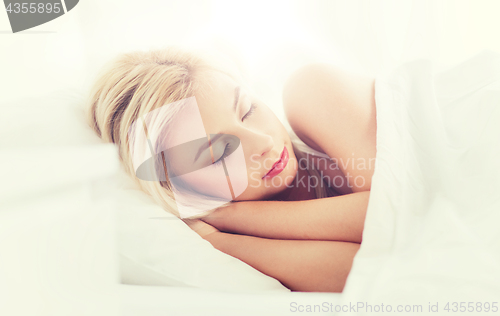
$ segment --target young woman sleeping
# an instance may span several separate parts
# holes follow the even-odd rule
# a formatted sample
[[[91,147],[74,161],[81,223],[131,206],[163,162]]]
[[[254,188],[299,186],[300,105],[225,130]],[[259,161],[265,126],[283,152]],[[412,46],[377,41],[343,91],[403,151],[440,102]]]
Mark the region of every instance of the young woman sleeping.
[[[311,64],[296,71],[286,83],[283,93],[285,112],[290,125],[302,142],[330,159],[309,154],[297,148],[279,118],[246,87],[240,75],[221,64],[192,52],[172,48],[153,51],[123,54],[111,63],[94,85],[87,112],[90,125],[103,140],[117,144],[123,166],[145,192],[149,193],[168,211],[182,218],[192,229],[218,249],[245,262],[263,273],[277,279],[292,291],[342,292],[355,255],[360,246],[376,152],[376,123],[373,79],[351,75],[327,64]],[[171,148],[195,137],[197,129],[208,136],[208,145],[190,145],[191,149],[166,157],[161,155],[165,175],[157,181],[147,181],[138,176],[130,131],[139,118],[161,108],[162,114],[159,127],[153,132],[148,122],[143,128],[153,148]],[[179,213],[180,196],[175,193],[174,175],[182,179],[183,186],[203,197],[218,194],[216,179],[222,168],[235,189],[239,182],[247,184],[223,204],[199,215],[186,218]],[[240,142],[244,159],[242,178],[227,176],[231,158],[225,154],[231,145],[216,135],[234,135]],[[182,100],[194,100],[198,110],[181,115],[188,106]],[[194,176],[185,170],[202,169],[204,173]],[[179,114],[183,119],[173,120]]]

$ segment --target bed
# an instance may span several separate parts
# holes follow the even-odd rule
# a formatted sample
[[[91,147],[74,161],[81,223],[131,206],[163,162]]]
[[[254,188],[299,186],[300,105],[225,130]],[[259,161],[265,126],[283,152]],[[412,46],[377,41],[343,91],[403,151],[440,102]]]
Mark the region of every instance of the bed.
[[[84,124],[82,116],[83,94],[65,91],[41,98],[25,99],[2,105],[0,153],[4,162],[0,175],[13,183],[2,197],[0,224],[11,229],[0,230],[2,314],[14,311],[37,312],[53,315],[224,315],[294,315],[298,313],[347,314],[368,314],[389,306],[393,310],[422,307],[418,314],[456,308],[493,311],[500,298],[500,193],[500,54],[490,51],[483,52],[436,75],[429,60],[421,59],[405,63],[378,75],[376,81],[377,125],[377,159],[361,248],[357,254],[343,294],[290,292],[278,282],[236,259],[219,252],[180,221],[157,207],[148,196],[143,195],[123,177],[114,146],[101,143]],[[53,240],[42,244],[31,244],[30,252],[18,250],[36,240]],[[21,229],[23,220],[30,222],[33,229]],[[36,202],[50,197],[43,208]],[[24,170],[23,178],[11,170]],[[22,115],[23,119],[16,125],[11,122]],[[75,212],[67,211],[71,205]],[[35,304],[22,304],[27,300]]]
[[[400,312],[424,314],[467,311],[473,313],[498,311],[500,292],[500,234],[497,227],[500,222],[500,87],[500,53],[485,51],[440,73],[434,73],[431,61],[424,59],[416,60],[385,71],[376,77],[377,125],[377,160],[361,248],[356,256],[343,294],[311,293],[238,294],[194,289],[156,288],[135,289],[129,286],[121,286],[121,297],[130,313],[154,315],[164,310],[180,315],[201,314],[260,314],[279,315],[315,312],[326,314],[362,314]],[[193,302],[190,308],[186,307],[187,302]]]

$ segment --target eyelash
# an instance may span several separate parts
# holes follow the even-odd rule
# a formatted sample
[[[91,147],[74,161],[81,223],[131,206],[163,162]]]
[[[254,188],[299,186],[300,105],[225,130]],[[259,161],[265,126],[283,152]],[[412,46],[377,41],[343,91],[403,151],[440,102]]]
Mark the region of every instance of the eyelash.
[[[252,103],[250,108],[248,112],[243,116],[242,121],[243,121],[254,112],[256,107],[255,104],[256,103]]]
[[[228,152],[230,148],[231,148],[229,143],[228,143],[225,148],[224,152],[220,158],[215,162],[211,165],[218,166],[222,164],[222,159],[226,158],[226,152]],[[248,117],[253,114],[256,108],[256,107],[255,103],[252,103],[250,108],[248,112],[243,116],[242,121],[243,121]]]
[[[230,143],[228,143],[225,148],[223,153],[219,159],[215,162],[213,164],[214,166],[218,166],[222,164],[222,160],[227,157],[226,153],[227,151],[228,153],[231,148],[231,147]]]

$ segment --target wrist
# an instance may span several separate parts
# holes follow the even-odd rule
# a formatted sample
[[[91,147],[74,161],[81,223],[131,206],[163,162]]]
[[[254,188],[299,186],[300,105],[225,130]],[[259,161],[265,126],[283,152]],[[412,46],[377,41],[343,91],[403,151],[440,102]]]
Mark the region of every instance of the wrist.
[[[230,218],[234,213],[238,204],[234,202],[226,206],[217,209],[208,215],[202,218],[203,221],[215,227],[221,231],[227,231],[228,227],[229,227],[228,223],[230,222]]]
[[[220,250],[220,241],[224,234],[223,232],[217,231],[218,232],[213,232],[204,236],[203,235],[203,239],[211,243],[213,247]]]

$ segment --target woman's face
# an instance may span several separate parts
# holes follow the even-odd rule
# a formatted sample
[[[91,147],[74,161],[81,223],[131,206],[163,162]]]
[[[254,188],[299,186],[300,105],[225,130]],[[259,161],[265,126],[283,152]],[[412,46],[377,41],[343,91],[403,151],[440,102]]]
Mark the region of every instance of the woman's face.
[[[283,125],[271,110],[228,76],[216,72],[207,83],[210,87],[205,94],[197,93],[190,106],[185,106],[170,125],[167,142],[172,146],[208,136],[210,142],[193,143],[189,151],[183,151],[181,155],[170,157],[170,164],[174,170],[184,164],[191,166],[187,170],[198,170],[179,175],[180,180],[196,191],[208,195],[235,201],[268,199],[284,190],[293,182],[297,172],[297,161],[293,151],[290,138]]]

